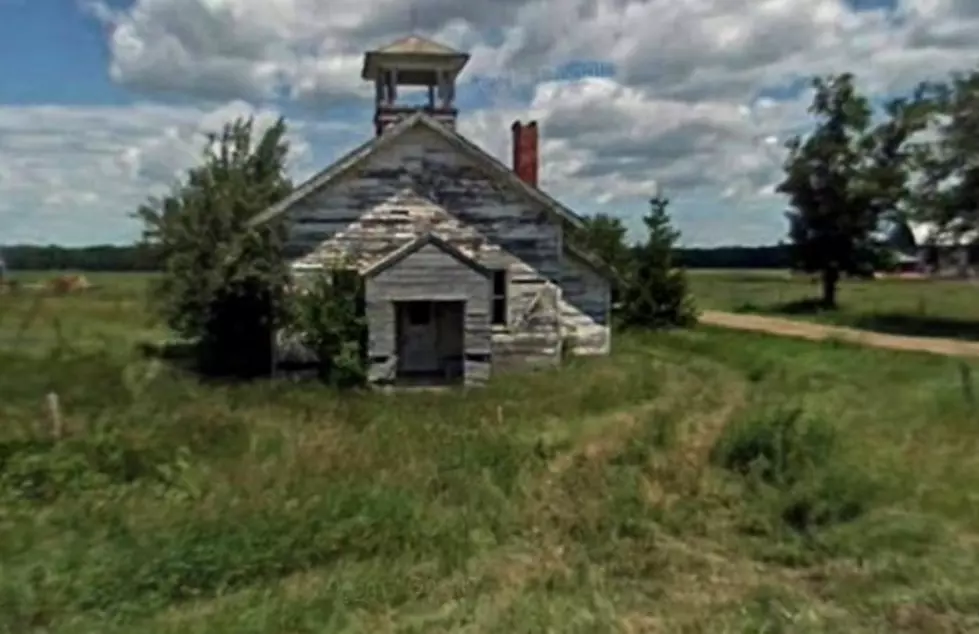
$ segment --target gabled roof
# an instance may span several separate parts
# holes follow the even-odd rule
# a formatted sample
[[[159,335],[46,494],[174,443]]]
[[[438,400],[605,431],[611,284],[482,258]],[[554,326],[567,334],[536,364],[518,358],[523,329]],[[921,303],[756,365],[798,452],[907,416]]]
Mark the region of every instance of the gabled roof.
[[[449,47],[420,36],[414,35],[410,35],[371,52],[386,54],[416,54],[456,56],[464,54]]]
[[[303,199],[329,185],[377,152],[393,143],[411,129],[424,126],[436,133],[477,164],[488,176],[541,205],[556,218],[577,228],[583,228],[583,222],[581,217],[539,189],[524,182],[507,166],[450,128],[444,126],[423,112],[417,112],[386,129],[384,133],[364,143],[300,185],[287,197],[254,217],[249,224],[254,227],[278,216]]]
[[[979,241],[979,232],[960,220],[943,225],[933,222],[910,222],[906,224],[912,236],[916,246],[937,246],[941,247],[962,246],[969,246]]]
[[[426,233],[432,233],[449,242],[472,258],[479,260],[477,255],[502,250],[472,225],[465,223],[437,203],[421,195],[412,186],[406,186],[379,204],[361,213],[358,218],[301,255],[297,254],[291,263],[292,268],[319,268],[338,261],[363,271],[398,248]],[[386,224],[388,231],[378,233],[375,228],[378,223]]]
[[[456,247],[434,233],[429,232],[396,249],[363,271],[362,275],[366,278],[372,277],[388,269],[428,245],[433,245],[463,264],[487,277],[491,274],[489,270]]]

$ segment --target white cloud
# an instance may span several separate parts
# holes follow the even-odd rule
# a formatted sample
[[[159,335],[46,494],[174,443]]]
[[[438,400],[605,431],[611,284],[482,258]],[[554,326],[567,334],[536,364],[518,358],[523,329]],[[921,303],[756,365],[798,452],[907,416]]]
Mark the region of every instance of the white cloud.
[[[617,64],[621,82],[680,98],[750,98],[760,87],[773,86],[811,73],[859,66],[873,85],[885,88],[913,82],[924,72],[934,72],[961,65],[963,51],[974,50],[979,11],[972,0],[898,0],[895,8],[857,11],[845,0],[474,0],[462,4],[454,0],[330,0],[136,0],[128,10],[113,11],[94,3],[95,13],[111,26],[112,75],[121,82],[145,89],[187,91],[212,97],[270,96],[280,89],[304,97],[333,98],[365,93],[357,75],[362,50],[409,31],[413,14],[418,29],[473,52],[472,72],[540,77],[570,59],[600,59]]]
[[[238,116],[254,116],[258,133],[277,119],[277,112],[254,108],[240,101],[209,109],[150,105],[116,107],[0,106],[0,223],[3,242],[108,242],[132,240],[139,228],[125,217],[150,196],[160,194],[199,158],[209,132],[219,132],[222,124]],[[303,138],[307,127],[301,122],[292,122],[290,136],[295,170],[308,169],[309,143]]]
[[[515,117],[539,119],[542,127],[543,184],[559,197],[591,209],[606,205],[639,211],[653,188],[662,185],[674,199],[681,228],[704,242],[738,240],[769,226],[768,241],[782,234],[781,202],[771,189],[778,176],[782,141],[806,123],[806,96],[788,88],[816,73],[855,71],[863,88],[878,96],[907,89],[922,80],[975,64],[979,50],[979,3],[974,0],[890,0],[875,0],[873,9],[854,10],[855,0],[449,0],[135,0],[125,9],[113,10],[95,0],[90,11],[109,26],[110,74],[115,81],[150,96],[161,93],[238,104],[225,113],[216,106],[179,108],[81,109],[41,115],[9,108],[0,111],[0,143],[21,148],[0,162],[0,213],[11,213],[30,191],[61,192],[60,204],[125,209],[121,202],[141,198],[150,182],[160,182],[194,152],[187,135],[205,120],[218,122],[248,101],[306,104],[320,121],[334,120],[334,107],[371,94],[359,77],[362,51],[408,33],[413,17],[417,30],[473,54],[467,75],[482,80],[460,92],[471,99],[489,99],[490,107],[463,113],[462,129],[505,161],[509,160],[509,124]],[[575,59],[614,63],[615,77],[553,81],[558,68]],[[368,103],[361,101],[355,129],[370,135]],[[74,201],[68,189],[98,195],[98,203]],[[59,134],[66,134],[70,153],[56,161]],[[19,116],[25,129],[8,124]]]
[[[501,133],[515,118],[539,120],[541,126],[542,184],[549,189],[579,198],[594,199],[606,204],[621,203],[637,197],[647,198],[660,186],[670,193],[702,189],[728,193],[726,197],[742,201],[768,191],[779,175],[782,137],[805,123],[805,93],[796,98],[779,102],[763,99],[744,104],[723,100],[704,100],[693,103],[667,98],[656,98],[639,89],[625,87],[610,79],[592,78],[570,83],[557,82],[539,85],[528,107],[521,109],[500,109],[478,112],[464,117],[459,129],[503,160],[509,161],[510,136]]]

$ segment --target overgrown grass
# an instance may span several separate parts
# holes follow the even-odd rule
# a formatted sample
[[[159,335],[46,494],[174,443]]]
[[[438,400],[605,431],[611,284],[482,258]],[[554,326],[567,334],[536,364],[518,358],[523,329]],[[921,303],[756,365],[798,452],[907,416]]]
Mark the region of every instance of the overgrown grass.
[[[976,282],[967,280],[907,279],[846,280],[841,283],[839,298],[840,310],[827,312],[814,301],[821,294],[818,281],[777,271],[732,271],[692,271],[690,284],[701,308],[740,312],[767,313],[854,327],[886,333],[979,340],[979,287]]]
[[[979,484],[979,418],[960,361],[708,330],[645,336],[619,335],[612,358],[574,361],[560,371],[499,378],[480,391],[340,395],[313,384],[202,385],[173,368],[132,355],[129,342],[147,335],[140,312],[133,311],[128,332],[103,349],[95,336],[69,348],[52,335],[49,321],[73,305],[79,333],[97,332],[106,295],[58,298],[32,345],[0,350],[0,631],[97,632],[765,632],[959,632],[979,629],[979,519],[974,492]],[[65,437],[53,440],[43,403],[48,392],[60,394]],[[25,306],[5,298],[8,311]]]

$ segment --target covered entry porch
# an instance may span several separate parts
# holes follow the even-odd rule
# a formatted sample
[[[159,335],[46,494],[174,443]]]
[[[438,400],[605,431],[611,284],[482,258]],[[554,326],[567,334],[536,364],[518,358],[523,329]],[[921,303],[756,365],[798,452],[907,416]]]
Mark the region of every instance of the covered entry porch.
[[[368,332],[369,379],[372,383],[394,385],[426,385],[477,384],[485,382],[490,372],[490,272],[445,241],[428,233],[397,250],[365,272],[365,303]]]

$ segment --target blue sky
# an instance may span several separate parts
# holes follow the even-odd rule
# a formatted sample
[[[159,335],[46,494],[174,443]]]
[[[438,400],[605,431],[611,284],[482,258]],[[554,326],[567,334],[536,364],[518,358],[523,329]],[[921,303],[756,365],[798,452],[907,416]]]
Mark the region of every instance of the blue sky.
[[[92,103],[123,102],[129,97],[109,80],[106,72],[109,57],[103,32],[96,21],[82,19],[77,6],[69,0],[54,0],[47,2],[27,0],[0,0],[0,84],[0,102],[9,104],[58,103]]]
[[[806,128],[804,79],[815,73],[855,70],[868,93],[881,98],[961,67],[979,53],[979,45],[966,35],[979,32],[979,2],[959,0],[707,0],[694,7],[671,0],[496,0],[474,0],[464,6],[449,0],[410,0],[397,7],[381,0],[125,0],[84,2],[72,0],[0,0],[0,243],[25,242],[83,244],[132,241],[139,229],[127,216],[145,197],[161,193],[194,159],[205,132],[235,115],[254,115],[264,122],[284,113],[293,129],[296,178],[310,174],[371,134],[370,107],[358,79],[361,52],[409,33],[413,6],[415,26],[423,34],[472,53],[467,83],[460,88],[461,130],[502,160],[508,160],[509,124],[516,118],[536,118],[542,125],[542,186],[581,213],[604,211],[620,215],[634,228],[649,196],[661,190],[674,200],[674,217],[688,245],[771,243],[784,237],[783,202],[770,191],[778,176],[779,148],[788,135]]]

